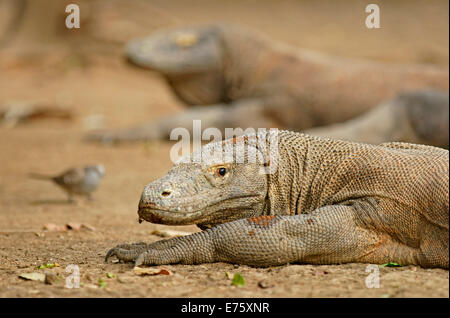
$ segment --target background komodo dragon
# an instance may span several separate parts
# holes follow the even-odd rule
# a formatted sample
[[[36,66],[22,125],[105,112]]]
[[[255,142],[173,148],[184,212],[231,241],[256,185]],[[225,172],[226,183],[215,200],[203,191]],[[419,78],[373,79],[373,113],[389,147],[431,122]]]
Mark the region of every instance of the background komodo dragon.
[[[401,92],[427,88],[433,88],[448,91],[448,70],[424,65],[393,65],[355,59],[336,58],[303,49],[294,48],[278,43],[244,27],[225,24],[206,25],[162,30],[146,38],[131,41],[126,49],[126,57],[136,65],[156,71],[163,75],[175,94],[188,105],[195,105],[188,110],[146,123],[138,127],[116,131],[96,132],[88,135],[87,140],[110,142],[129,141],[147,139],[168,139],[171,130],[176,127],[183,127],[192,130],[192,119],[202,119],[202,127],[231,128],[277,128],[297,131],[344,121],[359,115]]]
[[[389,141],[397,141],[421,144],[425,144],[448,149],[449,147],[449,94],[445,92],[432,90],[409,92],[400,94],[395,98],[386,102],[375,108],[370,110],[359,116],[342,123],[333,124],[328,126],[309,129],[303,132],[311,135],[328,138],[377,144]]]
[[[220,261],[259,266],[271,266],[297,262],[302,263],[325,264],[354,262],[375,263],[393,262],[431,267],[449,268],[449,151],[430,146],[402,143],[391,143],[372,145],[327,139],[287,131],[273,132],[268,135],[247,135],[207,145],[177,162],[165,176],[147,185],[142,194],[138,209],[139,221],[176,225],[196,224],[206,230],[191,235],[158,241],[152,244],[140,243],[119,245],[107,252],[106,261],[113,255],[124,261],[135,261],[135,265],[176,263],[195,264]],[[237,151],[242,143],[247,143],[244,159],[252,158],[249,154],[256,153],[264,159],[254,162],[221,159],[220,156],[205,156],[210,153],[221,154],[228,146]],[[194,163],[200,152],[203,158],[202,163]],[[260,173],[262,169],[273,169],[272,173]]]

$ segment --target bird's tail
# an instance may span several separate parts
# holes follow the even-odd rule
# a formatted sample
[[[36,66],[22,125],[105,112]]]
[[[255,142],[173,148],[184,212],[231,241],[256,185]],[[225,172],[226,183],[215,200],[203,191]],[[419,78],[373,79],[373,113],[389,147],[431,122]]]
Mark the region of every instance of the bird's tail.
[[[52,180],[54,177],[53,176],[45,175],[34,173],[29,173],[28,176],[29,178],[41,180]]]

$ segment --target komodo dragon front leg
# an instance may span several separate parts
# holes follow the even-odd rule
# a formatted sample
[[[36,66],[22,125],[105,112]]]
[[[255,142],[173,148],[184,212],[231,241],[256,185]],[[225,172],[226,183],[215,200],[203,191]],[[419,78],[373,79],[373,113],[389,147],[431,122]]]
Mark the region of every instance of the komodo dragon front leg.
[[[131,262],[136,260],[140,254],[152,249],[155,250],[162,250],[171,248],[180,242],[181,237],[176,237],[174,238],[161,240],[151,243],[140,242],[127,244],[121,244],[109,250],[106,255],[105,260],[106,262],[111,257],[116,256],[120,260],[127,262]]]
[[[112,249],[107,253],[106,261],[113,255],[124,261],[135,261],[135,265],[156,265],[180,263],[185,264],[195,264],[217,262],[225,262],[250,265],[262,267],[279,265],[289,263],[305,263],[322,264],[356,262],[366,261],[384,262],[386,257],[377,258],[376,250],[382,239],[369,230],[359,227],[355,221],[357,211],[351,206],[334,205],[318,209],[310,214],[290,216],[263,216],[248,218],[221,224],[211,229],[190,235],[156,242],[148,245],[144,248],[135,248],[132,244],[126,249],[121,245]],[[408,255],[397,255],[396,259],[402,259]]]

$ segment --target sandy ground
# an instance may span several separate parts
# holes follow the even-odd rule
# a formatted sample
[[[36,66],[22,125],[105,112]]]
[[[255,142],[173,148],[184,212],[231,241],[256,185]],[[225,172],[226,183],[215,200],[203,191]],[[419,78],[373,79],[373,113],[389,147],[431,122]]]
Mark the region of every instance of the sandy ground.
[[[128,66],[115,54],[106,54],[102,51],[92,52],[85,58],[74,57],[67,48],[56,46],[40,54],[25,57],[7,50],[0,52],[0,103],[15,101],[33,101],[68,107],[77,115],[73,121],[41,120],[11,128],[0,127],[0,297],[449,297],[449,271],[440,269],[424,269],[414,266],[395,268],[380,268],[380,288],[366,288],[365,281],[370,273],[366,272],[366,264],[352,264],[328,266],[290,265],[263,269],[220,263],[194,266],[180,265],[162,266],[174,274],[142,277],[133,273],[131,264],[106,264],[102,261],[108,249],[122,242],[155,241],[161,238],[151,234],[153,230],[167,228],[192,232],[197,231],[196,226],[172,227],[137,222],[137,204],[144,185],[165,173],[171,165],[169,158],[170,142],[144,143],[115,146],[103,146],[85,143],[82,138],[88,127],[85,119],[103,115],[105,128],[122,127],[182,110],[183,106],[175,98],[158,75]],[[353,2],[345,7],[332,7],[334,2],[288,1],[278,5],[273,1],[250,1],[219,3],[196,1],[190,3],[153,1],[155,27],[192,22],[224,21],[241,22],[254,27],[284,42],[340,55],[378,59],[392,62],[448,64],[448,3],[438,1],[386,2],[382,29],[372,34],[362,26],[364,2]],[[81,199],[75,204],[68,204],[64,193],[53,184],[27,178],[28,172],[56,173],[74,165],[99,162],[105,165],[107,175],[92,202]],[[59,275],[59,281],[53,285],[18,278],[21,273],[42,272],[35,266],[56,262],[61,266],[47,270]],[[82,223],[95,227],[95,231],[88,230],[55,232],[42,230],[45,223],[66,224],[71,222]],[[71,289],[63,287],[68,274],[64,271],[70,263],[80,266],[81,288]],[[242,287],[233,286],[226,272],[243,274],[246,282]],[[106,283],[102,288],[99,283],[99,277]],[[114,278],[107,278],[106,273],[114,274]],[[118,27],[111,23],[108,28]]]

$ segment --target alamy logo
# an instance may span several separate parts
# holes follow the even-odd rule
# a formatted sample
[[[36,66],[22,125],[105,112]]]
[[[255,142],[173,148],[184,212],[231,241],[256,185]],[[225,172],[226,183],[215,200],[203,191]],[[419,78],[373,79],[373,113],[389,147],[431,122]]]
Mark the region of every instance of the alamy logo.
[[[365,284],[367,288],[380,288],[380,284],[379,269],[378,265],[370,264],[366,266],[365,272],[370,273],[366,278],[365,280]]]
[[[378,5],[376,4],[370,4],[366,6],[365,11],[366,13],[370,13],[366,18],[365,23],[366,27],[370,29],[376,28],[380,28],[380,9]]]
[[[65,11],[66,13],[70,13],[66,18],[65,23],[67,28],[70,29],[76,28],[80,28],[80,10],[78,5],[76,4],[69,4],[68,6],[67,4]]]
[[[78,265],[71,264],[69,265],[68,265],[66,269],[66,273],[70,273],[71,274],[66,277],[66,280],[65,287],[70,289],[75,288],[80,288],[80,270]]]

